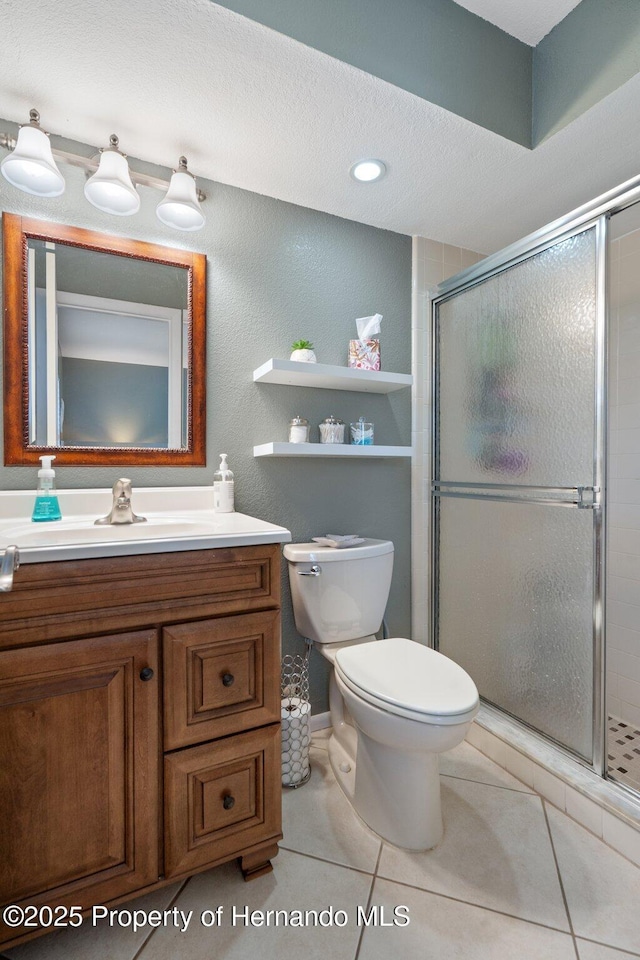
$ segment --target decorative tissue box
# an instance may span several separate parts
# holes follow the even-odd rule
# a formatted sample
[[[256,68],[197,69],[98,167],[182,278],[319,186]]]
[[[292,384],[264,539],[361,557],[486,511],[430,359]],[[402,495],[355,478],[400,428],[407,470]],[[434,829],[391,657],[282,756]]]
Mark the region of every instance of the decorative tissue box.
[[[365,340],[353,339],[349,343],[348,367],[376,371],[381,369],[380,339],[369,339]]]

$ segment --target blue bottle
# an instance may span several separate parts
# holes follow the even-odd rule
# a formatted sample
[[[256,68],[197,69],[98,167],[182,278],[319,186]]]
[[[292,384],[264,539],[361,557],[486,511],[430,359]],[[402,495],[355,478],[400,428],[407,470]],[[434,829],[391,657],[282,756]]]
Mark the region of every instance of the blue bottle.
[[[33,522],[45,522],[61,520],[61,513],[55,487],[55,472],[51,467],[51,463],[55,456],[40,456],[42,467],[38,472],[38,485],[32,517]]]

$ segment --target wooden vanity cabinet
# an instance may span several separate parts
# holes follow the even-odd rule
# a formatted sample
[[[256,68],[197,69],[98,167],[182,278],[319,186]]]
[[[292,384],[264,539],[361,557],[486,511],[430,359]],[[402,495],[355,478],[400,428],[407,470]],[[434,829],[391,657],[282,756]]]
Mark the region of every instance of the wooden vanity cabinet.
[[[269,871],[281,835],[280,708],[280,550],[276,544],[214,550],[24,565],[16,574],[12,592],[0,595],[0,903],[60,907],[115,903],[237,857],[247,879]],[[11,946],[34,935],[34,931],[0,925],[0,947]]]
[[[139,679],[144,670],[157,670],[157,645],[154,631],[146,630],[0,652],[0,861],[0,903],[22,902],[75,905],[77,892],[90,885],[96,897],[107,900],[158,880],[157,834],[158,830],[157,792],[158,710],[157,684]]]

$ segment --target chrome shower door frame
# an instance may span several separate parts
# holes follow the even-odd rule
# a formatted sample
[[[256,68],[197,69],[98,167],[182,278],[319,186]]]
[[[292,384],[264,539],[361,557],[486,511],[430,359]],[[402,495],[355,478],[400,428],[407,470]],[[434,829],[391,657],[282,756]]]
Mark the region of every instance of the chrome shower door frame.
[[[438,415],[437,313],[440,304],[470,288],[586,230],[595,229],[595,355],[594,388],[595,413],[593,431],[593,500],[585,502],[582,488],[575,488],[574,495],[560,505],[578,508],[586,506],[593,509],[593,693],[592,768],[598,775],[604,776],[606,771],[605,646],[605,586],[606,514],[607,336],[607,228],[609,215],[640,200],[640,177],[588,204],[571,214],[440,284],[432,296],[430,331],[431,385],[431,470],[430,574],[429,593],[431,645],[438,646],[438,563],[440,487],[447,486],[449,496],[465,497],[465,487],[485,487],[482,499],[493,499],[491,487],[507,488],[508,484],[452,484],[433,480],[439,460]],[[536,488],[521,486],[517,490],[528,490],[528,502],[548,502],[535,499]],[[582,759],[561,744],[555,744],[561,751],[583,763]],[[532,730],[524,721],[517,721]],[[513,499],[507,495],[498,499]],[[535,732],[547,740],[543,733]]]

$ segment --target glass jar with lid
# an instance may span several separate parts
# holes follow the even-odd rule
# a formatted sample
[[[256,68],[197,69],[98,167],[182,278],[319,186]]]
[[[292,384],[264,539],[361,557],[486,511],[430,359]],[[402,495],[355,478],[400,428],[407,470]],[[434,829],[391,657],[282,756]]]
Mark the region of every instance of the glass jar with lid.
[[[331,415],[319,424],[320,440],[321,443],[344,443],[345,426],[345,422]]]
[[[299,416],[295,416],[290,422],[289,427],[289,443],[304,443],[309,442],[310,426],[308,420]]]
[[[350,423],[350,429],[351,443],[361,445],[372,445],[374,441],[374,423],[365,421],[362,416],[357,423]]]

